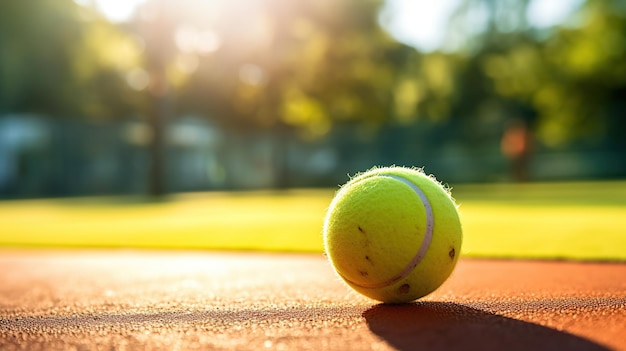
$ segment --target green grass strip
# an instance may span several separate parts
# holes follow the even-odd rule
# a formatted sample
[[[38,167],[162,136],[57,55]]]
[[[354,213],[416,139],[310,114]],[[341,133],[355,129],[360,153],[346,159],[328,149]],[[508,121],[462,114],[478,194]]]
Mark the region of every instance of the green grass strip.
[[[298,252],[323,252],[321,229],[325,212],[335,190],[295,190],[283,192],[218,192],[173,195],[162,201],[149,201],[143,198],[115,197],[0,201],[0,247],[88,247],[287,251]],[[468,257],[598,260],[626,260],[626,182],[595,182],[591,183],[569,183],[466,185],[455,187],[452,192],[459,203],[464,232],[463,254]]]

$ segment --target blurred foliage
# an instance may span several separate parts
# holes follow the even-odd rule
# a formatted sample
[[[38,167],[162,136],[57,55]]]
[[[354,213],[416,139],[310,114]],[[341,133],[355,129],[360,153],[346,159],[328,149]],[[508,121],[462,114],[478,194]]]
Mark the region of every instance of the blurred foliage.
[[[402,77],[400,69],[416,51],[395,41],[379,27],[376,17],[381,1],[308,1],[287,2],[275,0],[260,1],[200,2],[188,1],[187,7],[176,4],[177,8],[197,13],[213,13],[216,18],[210,21],[204,16],[196,18],[190,13],[179,14],[181,21],[186,21],[176,31],[175,38],[181,51],[172,63],[188,73],[187,83],[180,88],[178,100],[180,112],[192,112],[209,115],[225,124],[242,128],[281,125],[294,128],[304,137],[318,137],[328,132],[334,123],[357,120],[376,125],[387,121],[395,82]],[[195,38],[206,43],[214,39],[215,51],[186,48],[186,41]]]
[[[545,147],[556,148],[567,147],[577,143],[594,144],[607,144],[614,147],[625,148],[624,135],[626,126],[623,118],[626,108],[626,6],[619,0],[586,1],[578,10],[572,20],[559,26],[546,29],[534,29],[521,17],[517,18],[514,14],[525,14],[529,2],[524,0],[514,1],[470,0],[460,7],[454,18],[458,28],[465,28],[469,34],[466,38],[467,45],[461,49],[466,59],[466,66],[460,69],[459,94],[463,94],[457,106],[456,115],[470,117],[479,120],[486,117],[488,108],[498,115],[525,119],[535,131],[538,139]],[[488,9],[483,30],[469,30],[477,8]]]
[[[25,0],[5,2],[1,5],[0,20],[0,113],[22,112],[46,114],[56,116],[88,116],[92,118],[113,118],[131,114],[136,108],[135,97],[121,76],[128,67],[141,64],[141,53],[136,44],[121,30],[107,21],[91,9],[82,7],[70,0]]]
[[[605,143],[624,148],[624,102],[626,98],[626,8],[620,0],[596,0],[584,2],[572,22],[546,29],[533,28],[525,18],[530,0],[466,0],[452,16],[449,37],[459,48],[453,52],[422,53],[393,39],[377,22],[383,0],[312,0],[284,1],[278,0],[182,1],[146,0],[129,23],[110,24],[91,7],[68,0],[24,0],[3,3],[0,21],[0,113],[35,112],[58,116],[84,116],[107,119],[149,115],[159,101],[147,96],[168,96],[172,115],[195,114],[206,116],[223,127],[242,129],[275,128],[294,131],[306,139],[326,135],[334,126],[353,125],[374,131],[384,124],[410,125],[421,118],[450,125],[449,138],[461,138],[470,143],[498,137],[509,119],[524,118],[544,146],[556,148],[579,142]]]

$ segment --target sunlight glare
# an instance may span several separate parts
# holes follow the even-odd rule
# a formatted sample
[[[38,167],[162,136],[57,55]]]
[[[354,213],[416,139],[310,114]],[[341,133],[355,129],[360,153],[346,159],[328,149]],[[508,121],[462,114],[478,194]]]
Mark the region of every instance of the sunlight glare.
[[[182,52],[189,53],[207,54],[218,50],[221,44],[221,40],[218,34],[211,30],[198,30],[192,27],[186,25],[182,25],[176,30],[175,37],[175,41],[177,46]]]
[[[561,24],[566,21],[573,11],[581,5],[582,0],[571,0],[551,1],[531,0],[526,16],[527,15],[528,20],[534,27],[549,27]]]
[[[456,37],[455,33],[447,33],[448,23],[452,14],[464,0],[417,1],[413,0],[387,0],[380,17],[380,23],[389,33],[399,41],[425,52],[438,50],[450,43],[444,43],[448,34]],[[533,27],[548,27],[562,24],[581,4],[583,0],[565,0],[559,1],[531,0],[526,16],[529,22]],[[473,21],[478,28],[486,19],[481,16],[481,10],[473,15]]]
[[[424,51],[433,51],[439,49],[442,45],[445,37],[448,20],[453,11],[459,4],[459,0],[422,1],[406,0],[388,0],[382,11],[381,18],[381,24],[387,30],[398,40],[412,46]]]
[[[138,5],[146,1],[144,0],[95,0],[96,8],[105,16],[112,22],[122,22],[128,20],[133,14]]]

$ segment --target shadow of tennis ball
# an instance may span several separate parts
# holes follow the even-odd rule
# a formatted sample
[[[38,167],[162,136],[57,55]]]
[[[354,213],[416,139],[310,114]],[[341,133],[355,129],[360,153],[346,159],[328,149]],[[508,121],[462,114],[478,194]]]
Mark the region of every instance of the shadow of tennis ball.
[[[458,304],[442,302],[419,302],[414,304],[400,305],[377,305],[365,311],[363,315],[370,330],[397,350],[465,350],[530,350],[534,351],[551,350],[609,350],[604,347],[587,339],[536,324],[501,316]]]

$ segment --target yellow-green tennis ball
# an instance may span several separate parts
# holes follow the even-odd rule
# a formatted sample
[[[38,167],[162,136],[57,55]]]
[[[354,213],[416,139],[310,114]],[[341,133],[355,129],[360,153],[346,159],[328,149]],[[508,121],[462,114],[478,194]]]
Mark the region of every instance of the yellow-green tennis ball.
[[[462,229],[456,205],[449,192],[431,176],[425,175],[422,170],[399,167],[375,168],[357,176],[342,186],[331,203],[324,222],[324,240],[325,250],[336,272],[347,284],[360,293],[373,299],[388,303],[400,303],[413,301],[434,291],[448,278],[455,266],[459,256],[462,240]]]

